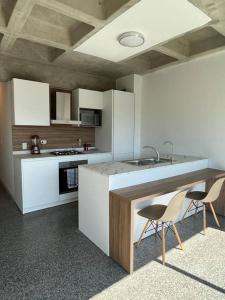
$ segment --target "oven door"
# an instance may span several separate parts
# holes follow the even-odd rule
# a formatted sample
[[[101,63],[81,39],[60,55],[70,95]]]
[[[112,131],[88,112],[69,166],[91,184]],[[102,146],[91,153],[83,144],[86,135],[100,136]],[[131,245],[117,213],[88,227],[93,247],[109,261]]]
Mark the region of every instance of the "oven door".
[[[63,194],[73,192],[78,191],[78,184],[79,186],[78,179],[78,166],[82,164],[87,164],[87,160],[83,160],[81,161],[77,161],[65,162],[59,163],[59,194]]]

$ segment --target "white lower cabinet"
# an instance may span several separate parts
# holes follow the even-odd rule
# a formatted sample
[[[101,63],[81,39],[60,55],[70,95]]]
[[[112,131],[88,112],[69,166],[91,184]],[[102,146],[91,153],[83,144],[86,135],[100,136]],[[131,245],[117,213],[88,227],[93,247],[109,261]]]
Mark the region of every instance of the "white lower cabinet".
[[[43,206],[49,206],[48,204],[52,203],[56,203],[59,199],[59,172],[58,163],[54,160],[37,160],[33,161],[22,161],[22,187],[23,197],[23,212],[25,213],[34,209],[43,208]]]
[[[62,157],[51,159],[53,158],[45,158],[41,159],[37,157],[37,159],[25,159],[15,158],[14,162],[15,182],[15,194],[14,199],[23,214],[34,211],[74,201],[76,192],[59,195],[59,163],[66,161],[81,160],[88,159],[89,164],[112,161],[112,153],[97,153],[93,154],[74,156],[70,157],[68,156],[63,159]]]

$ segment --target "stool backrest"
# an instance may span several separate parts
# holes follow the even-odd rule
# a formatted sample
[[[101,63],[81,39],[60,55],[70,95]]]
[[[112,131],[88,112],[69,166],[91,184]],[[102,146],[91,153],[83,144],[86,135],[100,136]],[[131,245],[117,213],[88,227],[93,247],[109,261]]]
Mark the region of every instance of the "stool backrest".
[[[218,179],[212,186],[208,194],[203,201],[205,203],[213,202],[217,200],[220,194],[223,184],[225,180],[225,178],[220,178],[222,179]]]
[[[173,197],[169,203],[163,215],[160,219],[163,222],[172,222],[176,221],[177,218],[182,207],[187,191],[184,191],[180,192]]]

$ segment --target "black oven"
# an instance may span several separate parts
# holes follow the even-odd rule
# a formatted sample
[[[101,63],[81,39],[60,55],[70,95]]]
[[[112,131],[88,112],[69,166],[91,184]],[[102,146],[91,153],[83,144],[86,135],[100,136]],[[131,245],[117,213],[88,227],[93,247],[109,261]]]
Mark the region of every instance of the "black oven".
[[[78,191],[78,166],[83,164],[87,164],[89,162],[86,160],[79,160],[77,161],[73,161],[63,162],[59,163],[59,193],[61,194],[73,192]]]

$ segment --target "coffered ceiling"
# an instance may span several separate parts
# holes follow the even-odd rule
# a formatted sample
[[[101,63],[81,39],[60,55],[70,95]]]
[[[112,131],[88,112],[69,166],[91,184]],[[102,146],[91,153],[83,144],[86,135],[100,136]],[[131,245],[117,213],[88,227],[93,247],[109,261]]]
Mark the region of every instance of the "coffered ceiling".
[[[158,44],[131,58],[117,63],[97,57],[73,51],[89,38],[98,32],[132,7],[135,9],[135,5],[141,0],[20,0],[0,0],[0,55],[9,61],[13,57],[25,60],[28,62],[38,62],[51,65],[62,66],[69,69],[102,75],[114,78],[132,73],[144,74],[167,66],[171,64],[175,64],[193,59],[197,56],[206,54],[213,51],[220,51],[225,49],[225,0],[188,0],[193,4],[209,16],[213,20],[205,25],[162,43]],[[102,48],[108,40],[102,40]]]
[[[125,12],[103,28],[98,32],[73,50],[95,56],[116,62],[120,62],[131,57],[147,51],[152,47],[166,41],[206,24],[211,20],[205,13],[186,0],[141,0]],[[124,47],[118,42],[118,38],[123,32],[138,31],[143,35],[145,42],[138,47]],[[103,41],[107,41],[102,48],[101,42]],[[177,18],[173,18],[175,14]]]

